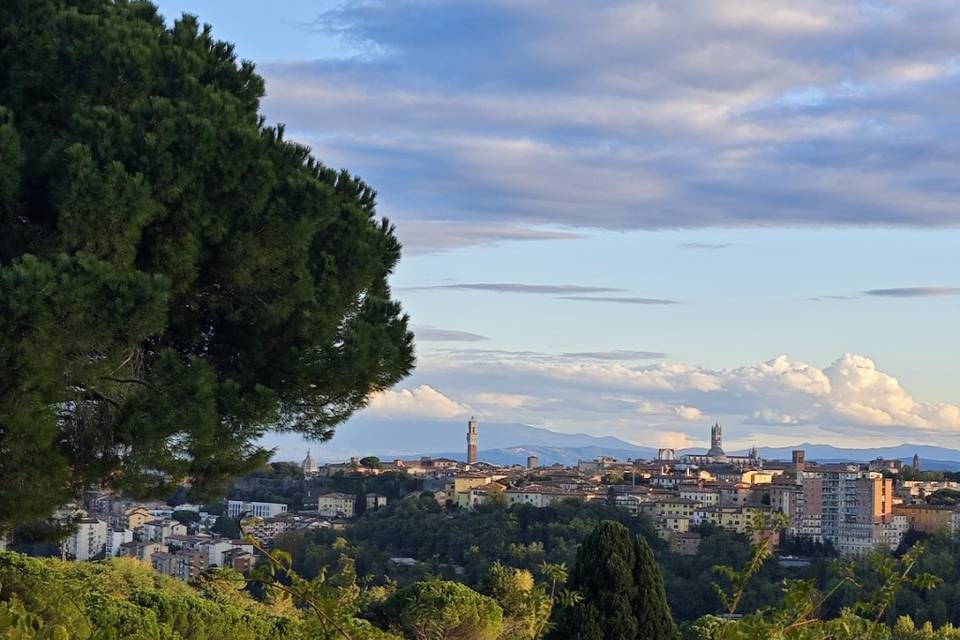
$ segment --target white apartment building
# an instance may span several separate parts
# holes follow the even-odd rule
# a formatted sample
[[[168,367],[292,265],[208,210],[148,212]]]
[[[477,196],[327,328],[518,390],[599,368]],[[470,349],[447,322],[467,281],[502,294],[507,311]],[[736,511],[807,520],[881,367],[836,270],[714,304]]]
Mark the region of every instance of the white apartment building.
[[[287,505],[279,503],[259,502],[250,502],[229,500],[227,504],[227,515],[231,518],[236,518],[245,513],[248,516],[260,518],[268,518],[276,516],[287,511]]]
[[[120,545],[133,541],[133,531],[129,529],[109,529],[106,535],[105,549],[107,557],[117,557],[120,552]]]
[[[186,535],[187,531],[186,526],[174,520],[161,519],[145,522],[141,530],[141,540],[162,543],[166,543],[167,539],[172,535]]]
[[[107,536],[108,526],[106,521],[89,518],[83,518],[76,522],[76,528],[66,541],[66,551],[68,556],[78,561],[85,561],[93,559],[104,552]]]
[[[222,567],[227,565],[224,559],[224,555],[236,548],[251,554],[253,553],[253,546],[235,541],[220,539],[213,539],[201,543],[197,546],[197,550],[207,552],[207,565]]]
[[[688,500],[692,500],[697,502],[704,506],[719,506],[720,500],[720,494],[719,489],[710,487],[688,486],[681,486],[679,492],[679,497]]]

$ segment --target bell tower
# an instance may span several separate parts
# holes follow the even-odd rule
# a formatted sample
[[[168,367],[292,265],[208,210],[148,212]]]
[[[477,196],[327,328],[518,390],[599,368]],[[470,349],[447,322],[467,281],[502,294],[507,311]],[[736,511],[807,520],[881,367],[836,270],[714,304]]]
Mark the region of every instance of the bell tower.
[[[715,424],[711,429],[711,447],[707,454],[708,457],[721,461],[725,459],[726,455],[722,447],[722,427],[716,422]]]
[[[467,441],[467,460],[468,464],[476,464],[478,456],[478,436],[477,421],[475,417],[472,416],[468,422]]]

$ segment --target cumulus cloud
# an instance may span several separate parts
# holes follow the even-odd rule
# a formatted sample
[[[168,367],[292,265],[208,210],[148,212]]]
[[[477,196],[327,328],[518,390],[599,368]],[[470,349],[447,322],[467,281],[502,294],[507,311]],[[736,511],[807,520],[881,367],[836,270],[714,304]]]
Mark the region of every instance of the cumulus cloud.
[[[903,389],[896,378],[877,369],[875,363],[868,358],[852,354],[847,354],[823,371],[830,381],[830,408],[836,416],[847,419],[857,425],[886,427],[893,426],[906,426],[931,431],[943,429],[960,431],[960,407],[942,402],[930,403],[918,402]]]
[[[420,418],[445,419],[466,416],[469,412],[469,407],[453,400],[429,385],[423,384],[413,389],[404,389],[388,390],[372,396],[364,413],[371,416],[390,418]]]
[[[691,440],[690,436],[682,432],[670,431],[664,431],[658,433],[656,437],[656,446],[664,448],[672,448],[678,450],[694,447],[697,443]]]
[[[479,357],[462,352],[424,360],[419,376],[439,376],[456,393],[507,393],[525,396],[520,417],[532,423],[542,422],[603,425],[629,437],[631,430],[655,428],[673,430],[686,424],[711,421],[720,415],[741,425],[763,426],[769,433],[796,433],[801,439],[805,429],[816,428],[818,432],[876,434],[906,437],[919,431],[930,434],[954,434],[960,431],[960,406],[946,402],[925,402],[915,399],[894,376],[879,369],[871,359],[858,354],[845,354],[823,369],[782,355],[758,364],[720,370],[680,363],[661,363],[630,367],[620,362],[539,355],[535,357],[486,355]]]
[[[375,0],[350,2],[320,16],[312,27],[345,43],[346,49],[327,59],[266,64],[268,114],[334,166],[349,166],[380,188],[381,210],[395,220],[407,247],[426,250],[525,238],[550,239],[576,228],[649,229],[763,225],[874,225],[955,226],[959,151],[952,106],[960,75],[955,61],[960,18],[952,1],[922,0],[893,8],[851,0],[810,0],[787,7],[775,0],[709,3],[612,0],[599,4],[557,0],[490,0],[483,3]]]

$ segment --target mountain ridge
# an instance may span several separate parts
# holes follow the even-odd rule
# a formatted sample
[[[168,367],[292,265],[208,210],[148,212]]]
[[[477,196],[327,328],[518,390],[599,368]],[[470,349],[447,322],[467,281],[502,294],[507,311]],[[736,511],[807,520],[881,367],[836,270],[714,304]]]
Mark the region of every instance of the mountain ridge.
[[[359,417],[342,426],[330,442],[321,444],[306,440],[295,434],[274,434],[260,442],[265,446],[278,449],[274,459],[302,460],[308,448],[319,462],[341,462],[354,456],[376,455],[384,459],[419,457],[425,455],[463,459],[466,451],[465,422],[435,421],[392,421],[388,423]],[[499,464],[525,464],[527,455],[537,455],[543,465],[555,463],[576,464],[578,459],[590,459],[601,456],[650,459],[656,456],[657,447],[637,445],[613,436],[596,436],[584,433],[566,433],[522,423],[490,423],[480,424],[480,458]],[[933,469],[960,468],[960,450],[937,446],[908,443],[887,447],[848,448],[805,442],[797,445],[784,447],[758,447],[761,456],[768,460],[790,460],[793,449],[805,449],[807,460],[826,462],[867,462],[878,457],[910,461],[915,453],[920,454],[922,468]],[[703,453],[705,448],[687,448],[676,451],[678,455]],[[731,450],[732,454],[743,455],[747,450]]]

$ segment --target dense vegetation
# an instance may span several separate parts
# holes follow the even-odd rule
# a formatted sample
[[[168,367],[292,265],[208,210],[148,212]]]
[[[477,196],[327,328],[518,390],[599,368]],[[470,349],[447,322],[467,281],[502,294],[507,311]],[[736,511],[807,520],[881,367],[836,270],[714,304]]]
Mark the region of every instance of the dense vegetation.
[[[84,486],[103,483],[143,494],[164,492],[186,477],[198,496],[223,492],[228,478],[263,464],[269,453],[254,443],[269,428],[289,428],[323,440],[374,393],[399,381],[413,366],[412,333],[386,282],[401,253],[392,226],[375,215],[375,192],[360,180],[322,165],[302,146],[284,140],[282,127],[267,127],[257,109],[265,86],[251,64],[238,62],[232,49],[188,16],[169,28],[150,3],[124,0],[6,0],[0,4],[0,452],[0,526],[45,517]]]
[[[235,575],[224,574],[195,588],[161,575],[135,560],[116,560],[98,563],[73,563],[34,559],[10,553],[0,553],[0,637],[28,640],[47,638],[67,640],[105,640],[109,638],[140,640],[298,640],[339,637],[328,631],[309,612],[286,606],[280,598],[267,603],[256,602],[244,589],[246,583]],[[396,638],[352,616],[350,601],[344,598],[342,607],[336,610],[337,624],[349,628],[356,640]]]
[[[481,592],[490,569],[496,564],[528,571],[540,580],[546,579],[539,566],[544,562],[575,567],[578,546],[603,519],[617,521],[649,542],[663,575],[668,604],[677,623],[688,623],[725,609],[714,583],[729,588],[730,582],[713,569],[724,564],[741,571],[751,563],[752,549],[745,536],[710,527],[700,528],[703,539],[699,555],[685,556],[670,552],[654,534],[648,521],[600,503],[567,502],[545,509],[523,506],[510,508],[486,507],[474,512],[441,508],[431,497],[410,496],[383,509],[364,515],[342,532],[320,531],[288,534],[278,539],[278,546],[292,553],[295,568],[310,577],[334,562],[341,552],[355,559],[357,571],[377,583],[395,581],[402,585],[434,576],[461,582]],[[839,563],[828,548],[796,542],[790,549],[814,552],[810,566],[787,568],[770,559],[752,575],[739,599],[739,611],[757,611],[778,606],[784,599],[784,580],[808,580],[816,591],[833,594],[820,607],[820,614],[831,619],[870,596],[882,581],[871,557],[851,563]],[[915,569],[939,579],[931,590],[904,583],[881,617],[888,626],[896,625],[900,616],[909,615],[917,625],[960,624],[960,542],[944,535],[923,540],[926,548]],[[389,558],[412,558],[418,561],[414,566],[392,563]],[[848,573],[857,576],[855,581],[843,580]]]
[[[581,543],[570,575],[562,564],[540,563],[535,573],[494,561],[477,588],[431,576],[401,586],[389,579],[377,585],[359,576],[346,539],[337,539],[325,549],[334,559],[310,580],[295,570],[293,558],[283,550],[265,551],[265,560],[246,579],[232,571],[215,570],[191,587],[160,575],[134,561],[115,560],[96,563],[67,563],[0,552],[0,637],[25,640],[134,638],[140,640],[198,640],[243,638],[384,640],[394,638],[480,640],[514,640],[630,638],[675,639],[679,634],[665,601],[662,578],[649,546],[620,522],[605,520],[594,526]],[[714,570],[720,606],[714,613],[747,614],[740,617],[705,615],[679,625],[683,640],[712,640],[777,638],[796,640],[960,640],[960,630],[949,623],[921,622],[905,614],[904,605],[919,597],[932,603],[956,587],[925,568],[949,575],[957,565],[947,553],[957,553],[953,540],[933,539],[912,548],[899,557],[878,553],[837,569],[824,589],[815,578],[785,580],[773,602],[761,608],[748,607],[743,596],[769,563],[770,549],[764,542],[751,547],[746,563]]]
[[[291,553],[297,570],[310,577],[337,560],[331,545],[342,536],[346,553],[355,560],[358,573],[380,582],[388,578],[405,584],[434,574],[479,589],[491,567],[497,562],[540,575],[539,568],[543,562],[574,567],[579,545],[600,521],[609,520],[623,524],[632,535],[642,535],[650,544],[663,571],[669,604],[677,621],[691,620],[720,610],[720,602],[712,585],[716,578],[711,567],[728,563],[740,568],[750,560],[750,545],[744,536],[713,528],[705,528],[701,552],[698,556],[682,556],[668,551],[664,542],[655,535],[650,521],[644,517],[632,517],[621,509],[599,502],[567,501],[545,509],[524,505],[511,508],[487,507],[475,511],[445,510],[429,497],[410,496],[381,510],[364,515],[342,532],[319,531],[287,534],[277,540],[278,547]],[[769,562],[747,589],[742,602],[749,609],[775,604],[782,594],[780,583],[784,577],[814,576],[816,568],[789,571]],[[420,562],[414,567],[393,563],[389,559],[407,557]],[[826,571],[825,562],[819,569]]]

